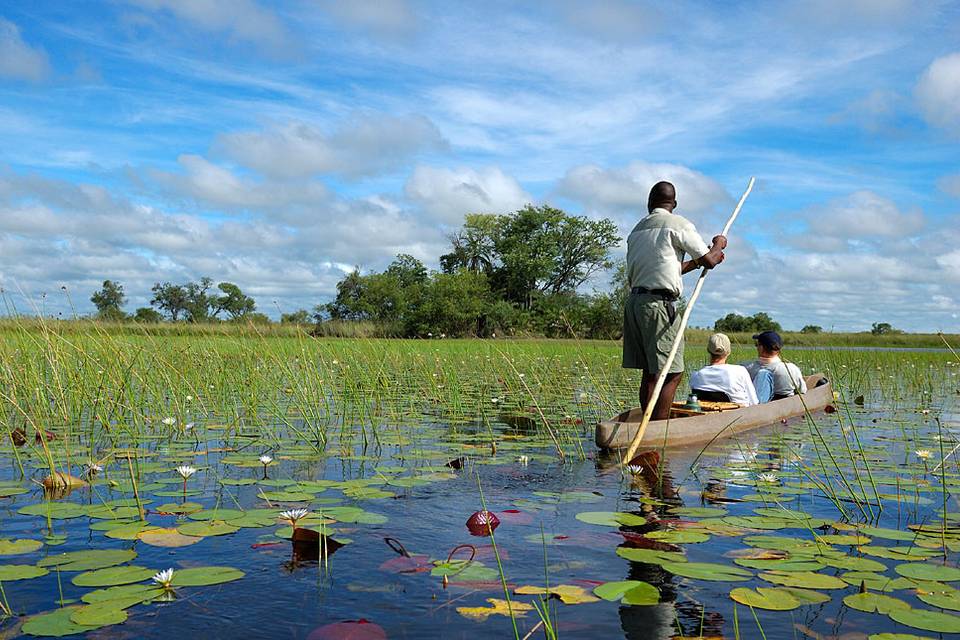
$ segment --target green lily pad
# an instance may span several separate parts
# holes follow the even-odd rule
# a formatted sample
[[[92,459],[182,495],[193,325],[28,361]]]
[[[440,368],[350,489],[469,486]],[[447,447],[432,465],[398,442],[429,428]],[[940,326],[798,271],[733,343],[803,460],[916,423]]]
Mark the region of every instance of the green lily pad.
[[[45,568],[34,565],[0,565],[0,583],[21,580],[32,579],[46,575],[50,572]]]
[[[869,545],[857,547],[857,550],[865,554],[886,559],[897,560],[908,562],[915,561],[921,561],[940,554],[933,550],[914,547],[892,547]]]
[[[660,595],[658,589],[649,583],[635,580],[628,580],[605,583],[594,588],[593,593],[597,596],[605,600],[614,602],[619,601],[633,605],[650,605],[659,603]]]
[[[802,603],[787,590],[775,588],[759,587],[755,590],[750,588],[740,587],[730,591],[729,595],[734,601],[751,607],[777,611],[788,611],[799,607]]]
[[[869,613],[875,613],[888,614],[892,611],[898,609],[909,609],[910,605],[902,600],[890,596],[868,592],[848,595],[843,598],[843,601],[846,606]]]
[[[273,502],[310,502],[315,496],[311,493],[300,492],[292,491],[263,491],[258,494],[259,498]]]
[[[830,567],[852,571],[877,572],[882,572],[887,569],[886,565],[874,560],[868,558],[844,556],[838,557],[819,556],[817,560],[822,564]]]
[[[196,521],[187,523],[178,527],[177,530],[183,535],[197,537],[206,537],[233,534],[240,528],[228,522],[216,520],[210,521]]]
[[[823,566],[818,562],[806,559],[797,560],[789,559],[760,559],[738,558],[733,561],[739,566],[766,571],[774,570],[781,571],[819,571]]]
[[[760,578],[772,583],[790,587],[794,587],[814,589],[839,589],[848,587],[847,583],[840,579],[833,576],[811,572],[787,572],[771,571],[759,574]]]
[[[161,528],[147,522],[137,521],[105,531],[105,536],[112,539],[129,540],[136,540],[142,532],[149,530],[157,530]]]
[[[820,542],[832,545],[854,545],[858,546],[870,544],[871,540],[868,536],[857,535],[829,534],[827,535],[817,535],[816,538]]]
[[[100,569],[79,574],[72,579],[73,585],[84,587],[102,587],[128,584],[142,581],[150,578],[155,574],[154,570],[143,567],[129,565]]]
[[[716,581],[744,581],[753,577],[752,573],[741,568],[729,565],[715,563],[693,562],[664,562],[661,566],[669,572],[679,576],[701,580]]]
[[[859,529],[863,534],[874,538],[878,538],[901,541],[913,541],[916,536],[914,532],[886,528],[872,527],[864,527]]]
[[[243,571],[231,567],[211,566],[175,570],[171,584],[176,587],[187,586],[206,586],[225,583],[241,579],[246,575]]]
[[[96,626],[85,626],[74,623],[71,619],[72,614],[80,608],[76,606],[60,608],[51,612],[30,616],[20,629],[23,633],[35,636],[46,637],[59,637],[83,633],[96,629]]]
[[[960,616],[922,609],[907,608],[909,609],[897,609],[889,612],[890,618],[905,625],[929,631],[944,633],[960,633]]]
[[[96,505],[98,506],[89,507],[86,515],[94,519],[109,520],[117,520],[135,518],[141,517],[138,507],[128,506],[113,507],[108,505]]]
[[[684,517],[722,517],[728,514],[727,510],[719,508],[703,507],[675,507],[668,510],[671,514]]]
[[[960,581],[960,568],[953,567],[930,563],[906,563],[895,566],[894,570],[899,574],[910,579],[943,582]]]
[[[925,603],[942,609],[946,609],[954,611],[960,611],[960,592],[951,588],[941,591],[928,591],[923,588],[918,588],[916,592],[916,596]]]
[[[936,640],[928,636],[919,636],[914,634],[882,632],[884,633],[872,634],[868,636],[868,640]]]
[[[644,563],[662,565],[671,562],[675,563],[686,562],[686,557],[681,553],[648,549],[626,548],[621,547],[616,550],[617,555],[631,561]],[[540,534],[535,534],[538,539]]]
[[[138,556],[134,550],[108,549],[110,550],[88,550],[63,553],[52,555],[42,559],[36,564],[43,567],[58,567],[62,571],[89,571],[119,565],[132,560]]]
[[[695,531],[683,530],[665,530],[661,531],[653,531],[645,534],[645,537],[663,542],[674,544],[697,543],[705,542],[710,539],[709,535]]]
[[[85,594],[80,598],[84,603],[92,604],[110,601],[118,601],[127,602],[136,598],[138,602],[148,602],[160,596],[165,592],[154,584],[126,584],[98,589]]]
[[[886,592],[901,589],[915,588],[917,583],[906,578],[901,577],[893,578],[878,573],[857,571],[842,573],[839,577],[850,585],[859,587],[863,583],[869,590]]]
[[[48,517],[52,519],[70,519],[85,516],[87,513],[87,507],[75,503],[65,502],[61,503],[57,502],[44,502],[39,504],[29,505],[21,508],[18,513],[22,515],[26,515]]]
[[[191,513],[187,517],[192,520],[201,521],[219,520],[223,521],[227,521],[242,517],[246,515],[244,511],[236,509],[210,509]]]
[[[8,539],[0,539],[0,556],[7,556],[27,554],[42,548],[43,544],[41,541],[29,539],[18,539],[14,540]]]
[[[105,602],[83,606],[73,611],[70,617],[71,622],[81,626],[88,626],[100,627],[123,623],[127,618],[127,613],[121,608],[110,602]]]
[[[621,512],[582,512],[575,515],[576,519],[589,524],[614,527],[625,526],[637,526],[647,524],[646,518],[634,514]]]

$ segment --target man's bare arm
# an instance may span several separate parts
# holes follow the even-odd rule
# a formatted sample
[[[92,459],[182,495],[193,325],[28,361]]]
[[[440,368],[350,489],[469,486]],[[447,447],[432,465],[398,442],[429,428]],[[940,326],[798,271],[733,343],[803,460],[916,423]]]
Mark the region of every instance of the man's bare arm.
[[[713,237],[713,245],[707,253],[698,258],[682,262],[681,274],[685,274],[700,267],[712,269],[722,262],[726,258],[722,250],[728,245],[725,236],[720,235]]]

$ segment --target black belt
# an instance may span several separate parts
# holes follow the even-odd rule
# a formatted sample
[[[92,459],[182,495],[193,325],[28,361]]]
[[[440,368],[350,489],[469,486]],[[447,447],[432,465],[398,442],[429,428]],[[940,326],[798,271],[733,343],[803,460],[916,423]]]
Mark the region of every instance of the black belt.
[[[651,295],[660,299],[665,305],[669,320],[672,326],[676,318],[676,308],[674,303],[680,296],[673,291],[665,289],[650,289],[643,287],[632,287],[631,294],[644,294]]]

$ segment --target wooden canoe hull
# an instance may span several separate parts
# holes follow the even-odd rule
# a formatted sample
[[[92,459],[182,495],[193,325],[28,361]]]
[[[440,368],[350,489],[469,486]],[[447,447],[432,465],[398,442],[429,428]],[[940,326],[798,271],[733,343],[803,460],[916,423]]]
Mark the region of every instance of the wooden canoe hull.
[[[712,412],[695,416],[650,422],[640,445],[647,448],[680,447],[707,443],[714,439],[727,437],[753,429],[777,423],[788,418],[804,415],[806,411],[813,412],[821,410],[834,401],[832,386],[821,373],[805,377],[808,393],[753,406],[724,411]],[[637,433],[643,413],[641,408],[634,408],[596,425],[595,444],[601,449],[623,449],[628,447]]]

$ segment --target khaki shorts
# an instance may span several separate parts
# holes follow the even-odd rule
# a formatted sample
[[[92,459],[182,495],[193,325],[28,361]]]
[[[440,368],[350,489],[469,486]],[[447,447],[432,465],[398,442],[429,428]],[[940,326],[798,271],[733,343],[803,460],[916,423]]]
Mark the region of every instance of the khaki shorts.
[[[633,293],[628,296],[624,311],[623,352],[622,366],[626,368],[641,369],[648,373],[655,375],[659,374],[668,357],[681,322],[681,314],[677,313],[674,323],[670,323],[665,303],[657,297],[649,294],[637,294]],[[683,357],[684,343],[681,339],[677,353],[669,370],[671,374],[685,371]]]

